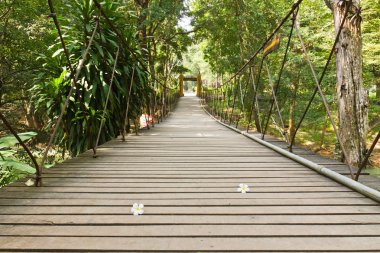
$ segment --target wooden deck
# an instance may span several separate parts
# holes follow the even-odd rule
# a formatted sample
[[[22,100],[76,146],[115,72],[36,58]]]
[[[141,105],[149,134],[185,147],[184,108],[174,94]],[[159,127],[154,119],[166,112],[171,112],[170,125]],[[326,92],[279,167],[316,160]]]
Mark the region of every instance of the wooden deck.
[[[20,184],[3,189],[0,196],[0,251],[13,252],[19,251],[38,252],[219,252],[380,252],[380,208],[379,204],[272,151],[216,123],[203,112],[196,97],[181,98],[178,108],[170,118],[150,131],[145,131],[139,136],[129,136],[126,144],[117,139],[99,147],[99,158],[93,159],[90,152],[68,161],[46,172],[42,188],[26,187]],[[134,202],[145,204],[145,213],[141,216],[134,216],[129,212]],[[248,183],[252,192],[246,194],[237,193],[239,183]]]

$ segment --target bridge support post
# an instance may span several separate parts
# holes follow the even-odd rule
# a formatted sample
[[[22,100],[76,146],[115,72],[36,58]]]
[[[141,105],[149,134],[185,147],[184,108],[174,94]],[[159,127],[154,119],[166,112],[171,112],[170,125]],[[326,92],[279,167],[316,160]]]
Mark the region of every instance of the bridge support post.
[[[180,96],[183,97],[184,95],[184,75],[182,74],[181,73],[179,77],[180,87]]]
[[[201,97],[201,74],[199,73],[197,77],[197,84],[196,95],[197,97]]]

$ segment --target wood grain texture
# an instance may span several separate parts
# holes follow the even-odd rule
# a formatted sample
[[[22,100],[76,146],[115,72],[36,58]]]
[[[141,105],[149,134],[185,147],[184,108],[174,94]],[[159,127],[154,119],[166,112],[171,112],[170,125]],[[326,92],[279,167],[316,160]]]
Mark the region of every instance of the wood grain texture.
[[[380,208],[379,204],[317,173],[217,124],[202,111],[197,98],[183,97],[173,114],[163,122],[150,130],[143,130],[139,136],[128,136],[126,143],[115,139],[98,148],[98,158],[94,159],[90,151],[46,171],[43,176],[44,184],[42,188],[26,187],[22,181],[0,190],[0,252],[189,252],[380,252]],[[337,162],[322,160],[307,151],[295,149],[298,153],[331,165],[344,173],[344,167]],[[142,216],[133,216],[130,212],[133,203],[143,203],[145,212]],[[252,190],[245,195],[236,191],[240,183],[248,184]]]

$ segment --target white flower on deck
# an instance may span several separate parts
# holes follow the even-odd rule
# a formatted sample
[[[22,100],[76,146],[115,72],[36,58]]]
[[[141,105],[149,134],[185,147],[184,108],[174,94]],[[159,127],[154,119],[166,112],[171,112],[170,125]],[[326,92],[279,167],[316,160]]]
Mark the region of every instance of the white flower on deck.
[[[239,188],[237,190],[238,192],[245,193],[249,192],[250,190],[248,186],[249,185],[243,184],[239,184]]]
[[[30,179],[26,181],[25,184],[25,185],[29,187],[34,185],[34,181],[31,179]]]
[[[144,213],[144,209],[143,211],[144,205],[142,204],[134,203],[132,209],[131,207],[131,211],[135,216],[142,215]]]

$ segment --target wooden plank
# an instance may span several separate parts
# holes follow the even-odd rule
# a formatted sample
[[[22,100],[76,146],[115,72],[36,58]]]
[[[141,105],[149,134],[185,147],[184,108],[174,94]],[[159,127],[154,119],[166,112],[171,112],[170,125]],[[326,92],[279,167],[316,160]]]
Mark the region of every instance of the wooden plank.
[[[149,185],[138,185],[140,186],[118,187],[69,187],[71,186],[55,187],[32,188],[26,187],[9,187],[3,191],[10,192],[34,192],[39,193],[43,192],[60,193],[73,193],[77,192],[79,193],[83,192],[92,193],[148,193],[152,192],[163,193],[225,193],[236,193],[238,185],[227,187],[228,186],[214,187],[189,187],[179,186],[169,187],[165,186],[157,187],[159,186],[153,187]],[[326,186],[322,187],[266,187],[250,186],[251,193],[272,192],[278,193],[283,192],[295,192],[299,191],[304,192],[350,192],[350,190],[341,186],[330,187]]]
[[[291,169],[298,168],[305,169],[302,165],[294,163],[294,164],[289,163],[285,164],[281,163],[242,163],[236,164],[232,167],[230,163],[216,163],[208,164],[196,162],[190,163],[182,163],[180,166],[176,163],[159,162],[151,163],[143,163],[121,162],[83,162],[69,163],[65,163],[59,164],[52,169],[79,168],[108,168],[112,169],[123,168],[142,168],[140,169],[149,168],[171,168],[179,170],[180,169],[193,168],[215,168],[220,169],[225,168],[230,170],[242,168],[263,168],[261,169],[270,168],[281,168],[279,169],[293,168]],[[53,169],[46,170],[50,171]]]
[[[98,151],[100,157],[93,159],[91,150],[44,172],[44,188],[26,187],[22,181],[0,191],[0,251],[55,252],[59,251],[76,252],[104,251],[109,252],[163,251],[176,252],[221,252],[306,252],[380,251],[380,208],[379,204],[290,160],[217,124],[201,111],[195,99],[182,99],[174,116],[150,131],[142,131],[140,136],[129,135],[126,142],[114,140],[100,147]],[[345,167],[333,161],[319,158],[307,151],[295,150],[301,154],[333,166],[343,174]],[[145,203],[144,215],[136,217],[130,211],[133,203]],[[235,191],[240,183],[247,183],[251,189],[250,193],[242,194]]]
[[[380,210],[379,206],[312,206],[228,206],[215,206],[212,208],[200,206],[198,207],[185,206],[187,207],[177,206],[162,206],[158,207],[154,206],[149,206],[149,202],[143,201],[144,205],[145,215],[198,215],[202,214],[215,215],[247,215],[251,214],[256,215],[264,215],[281,214],[285,215],[294,214],[349,214],[380,214]],[[89,206],[76,206],[64,207],[60,206],[38,207],[33,206],[26,208],[18,206],[9,206],[0,209],[0,214],[39,214],[37,215],[46,214],[129,214],[131,205],[127,207],[111,206],[97,206],[93,207]]]
[[[314,199],[236,199],[157,199],[152,196],[152,198],[144,200],[148,202],[150,206],[284,206],[318,206],[323,205],[327,206],[331,205],[338,206],[378,206],[379,204],[372,200],[365,198],[336,198]],[[0,205],[3,206],[80,206],[122,206],[126,207],[131,206],[137,201],[133,199],[56,199],[41,199],[35,198],[27,199],[29,198],[19,199],[0,199]]]
[[[147,187],[151,188],[158,187],[167,187],[186,188],[199,187],[208,188],[212,187],[229,188],[238,187],[239,182],[174,182],[176,181],[168,182],[133,182],[135,181],[120,183],[122,182],[77,182],[67,181],[63,180],[63,181],[48,182],[44,181],[44,188],[53,187],[120,187],[131,187],[136,188]],[[344,187],[334,182],[330,181],[324,182],[255,182],[249,185],[256,188],[259,187],[302,187],[308,188],[309,187],[316,187],[320,188],[325,187],[335,187],[344,188]],[[26,187],[24,182],[18,182],[7,187],[7,190],[14,187]]]
[[[316,172],[310,171],[290,171],[284,170],[280,172],[276,171],[269,170],[265,171],[260,170],[256,171],[207,171],[183,171],[179,170],[175,171],[157,171],[159,170],[151,171],[104,171],[100,170],[94,171],[82,170],[68,171],[63,170],[59,171],[50,171],[44,174],[48,176],[57,175],[73,175],[71,176],[80,175],[90,176],[94,175],[107,177],[112,176],[118,175],[122,176],[135,175],[142,176],[147,175],[151,176],[158,175],[170,175],[183,176],[192,175],[201,177],[206,175],[217,176],[224,176],[222,175],[231,176],[240,176],[247,177],[264,176],[273,177],[280,176],[277,174],[281,174],[281,176],[288,176],[288,177],[293,175],[298,176],[310,175],[314,176]]]
[[[244,178],[240,177],[230,178],[215,178],[211,179],[205,178],[162,178],[158,179],[142,178],[143,179],[135,178],[78,178],[74,177],[72,178],[44,178],[44,182],[50,183],[65,182],[90,182],[94,183],[98,182],[103,183],[126,183],[133,182],[140,183],[138,182],[151,183],[168,183],[172,182],[179,183],[223,183],[221,182],[240,184],[241,182],[258,184],[261,183],[270,183],[274,184],[281,183],[309,183],[311,179],[306,177],[296,178],[257,178]],[[313,182],[315,183],[334,182],[323,177],[313,177],[312,183]]]
[[[369,250],[376,251],[380,249],[380,240],[376,237],[333,237],[303,237],[299,238],[287,237],[269,237],[257,238],[253,237],[247,238],[211,238],[207,237],[189,238],[136,237],[132,238],[114,237],[44,237],[37,241],[35,237],[24,237],[21,241],[19,237],[0,237],[0,244],[4,250],[20,250],[24,249],[37,250],[67,250],[71,251],[76,250],[84,251],[101,250],[108,250],[124,252],[132,252],[148,250],[153,251],[181,251],[185,249],[189,251],[218,251],[228,249],[231,251],[242,250],[249,251],[253,250],[270,251],[290,251],[294,250],[301,251],[322,251],[337,250],[356,251]]]
[[[237,193],[183,193],[179,192],[175,193],[158,193],[155,191],[150,193],[88,193],[84,192],[78,193],[49,193],[41,192],[37,194],[32,192],[7,192],[6,194],[2,194],[2,199],[29,198],[52,198],[63,199],[67,198],[74,199],[82,198],[97,199],[150,199],[153,197],[159,199],[232,199],[266,199],[291,198],[295,199],[304,198],[319,198],[363,198],[361,194],[354,192],[299,192],[301,191],[286,193],[279,192],[271,193],[243,194]]]
[[[186,159],[186,163],[199,163],[199,162],[203,163],[207,162],[208,163],[228,163],[232,164],[237,163],[266,163],[277,162],[294,164],[295,162],[291,160],[280,156],[264,157],[222,157],[215,156],[217,157],[201,157],[196,159],[196,161],[191,159],[187,160]],[[110,157],[104,156],[100,156],[96,159],[102,162],[110,162],[108,161],[117,162],[123,162],[131,161],[129,162],[151,163],[156,162],[179,163],[184,163],[184,157],[150,157],[150,156],[142,158],[131,157],[127,158],[127,157],[114,156]],[[87,162],[89,161],[93,161],[94,158],[90,157],[80,157],[81,161]],[[71,163],[77,160],[69,160],[65,163]]]
[[[297,214],[301,215],[308,214],[329,214],[333,215],[340,214],[380,214],[380,208],[377,206],[298,206],[248,206],[232,206],[194,207],[188,206],[184,207],[178,206],[165,206],[159,207],[153,206],[149,206],[149,202],[144,201],[145,208],[144,206],[145,215],[200,215],[198,214],[207,215],[266,215],[279,214],[284,215]],[[129,214],[131,206],[125,207],[104,206],[100,207],[82,206],[69,206],[71,207],[61,206],[39,207],[31,206],[27,208],[20,206],[9,206],[0,209],[0,214],[5,214],[9,215],[16,214],[35,214],[39,215],[48,214],[113,214],[117,215],[122,214]]]
[[[136,217],[131,214],[122,214],[118,215],[112,214],[95,215],[91,214],[73,215],[64,214],[56,215],[38,215],[26,214],[21,216],[12,214],[10,215],[0,215],[0,225],[25,225],[29,224],[42,225],[92,225],[96,226],[111,225],[155,225],[174,224],[191,225],[214,224],[229,224],[244,225],[248,224],[255,225],[284,225],[288,224],[299,225],[330,225],[334,224],[349,225],[361,224],[366,225],[380,224],[380,214],[357,214],[355,215],[349,214],[329,215],[331,214],[307,215],[293,215],[295,214],[284,215],[280,214],[276,215],[203,215],[199,213],[196,215],[144,215]]]
[[[266,237],[271,236],[275,237],[280,236],[319,236],[323,237],[330,236],[380,236],[380,225],[328,225],[330,226],[322,225],[247,225],[243,226],[239,225],[162,225],[140,226],[133,225],[127,226],[103,226],[102,229],[96,229],[92,226],[47,226],[35,225],[37,226],[25,225],[12,226],[6,225],[0,225],[0,237],[5,236],[55,236],[90,237],[190,237],[217,237],[221,236],[236,237]]]

